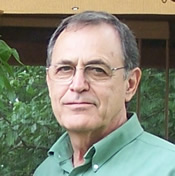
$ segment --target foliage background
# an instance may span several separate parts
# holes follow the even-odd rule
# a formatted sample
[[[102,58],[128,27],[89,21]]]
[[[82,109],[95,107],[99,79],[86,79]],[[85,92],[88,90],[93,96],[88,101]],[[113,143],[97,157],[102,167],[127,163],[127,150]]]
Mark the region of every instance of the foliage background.
[[[45,81],[45,68],[41,66],[36,67],[32,66],[18,66],[10,67],[8,64],[8,59],[13,54],[18,61],[19,58],[15,50],[3,45],[3,48],[7,48],[4,52],[6,56],[6,60],[2,60],[2,50],[0,50],[0,96],[0,172],[0,176],[31,176],[38,164],[42,162],[47,155],[47,151],[57,138],[62,134],[64,130],[60,128],[52,113],[47,87]],[[164,137],[164,114],[165,82],[165,70],[148,69],[144,69],[141,84],[141,123],[146,130],[161,137]],[[170,78],[169,109],[169,137],[170,141],[175,143],[175,80],[174,76],[175,74],[175,70],[170,69]],[[136,98],[134,98],[129,106],[129,110],[134,111],[136,110]],[[11,53],[8,56],[7,53]],[[1,44],[0,48],[2,48]]]

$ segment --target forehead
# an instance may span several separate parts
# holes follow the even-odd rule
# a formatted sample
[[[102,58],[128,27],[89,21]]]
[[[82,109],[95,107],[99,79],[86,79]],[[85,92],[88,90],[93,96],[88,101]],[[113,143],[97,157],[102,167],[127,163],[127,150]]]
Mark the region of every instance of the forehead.
[[[80,25],[78,26],[72,25],[67,28],[60,34],[55,43],[53,50],[52,58],[52,62],[59,62],[59,60],[69,59],[73,61],[76,60],[84,60],[82,61],[90,60],[94,58],[96,59],[98,58],[106,60],[107,62],[116,63],[116,61],[122,61],[122,54],[120,38],[118,33],[112,26],[108,24],[102,23],[103,24],[93,25]]]

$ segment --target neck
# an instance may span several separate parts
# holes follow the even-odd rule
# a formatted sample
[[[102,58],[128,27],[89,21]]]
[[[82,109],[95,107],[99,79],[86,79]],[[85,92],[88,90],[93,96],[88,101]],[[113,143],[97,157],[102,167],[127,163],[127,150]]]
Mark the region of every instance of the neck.
[[[73,157],[72,162],[74,167],[76,167],[82,165],[84,162],[84,156],[85,154],[92,145],[98,141],[98,140],[94,138],[94,134],[85,134],[84,132],[84,134],[68,132],[70,137],[71,143],[73,148],[74,154],[73,152]]]

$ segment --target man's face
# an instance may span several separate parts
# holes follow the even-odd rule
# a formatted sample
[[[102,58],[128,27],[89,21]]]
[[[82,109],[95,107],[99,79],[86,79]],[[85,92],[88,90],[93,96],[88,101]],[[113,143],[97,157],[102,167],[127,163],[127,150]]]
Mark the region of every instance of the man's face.
[[[58,122],[69,132],[92,132],[107,134],[122,124],[126,119],[125,101],[130,99],[132,96],[128,94],[129,81],[124,79],[124,69],[116,71],[112,77],[104,81],[91,82],[86,79],[83,71],[78,68],[73,78],[72,82],[65,84],[58,83],[50,79],[47,74],[47,81],[53,110]],[[77,28],[73,27],[64,30],[58,38],[54,46],[51,65],[66,63],[70,63],[72,66],[79,67],[84,67],[90,63],[94,63],[103,62],[111,67],[120,67],[124,66],[122,59],[122,54],[120,40],[118,34],[110,25],[104,24],[98,25],[91,25]]]

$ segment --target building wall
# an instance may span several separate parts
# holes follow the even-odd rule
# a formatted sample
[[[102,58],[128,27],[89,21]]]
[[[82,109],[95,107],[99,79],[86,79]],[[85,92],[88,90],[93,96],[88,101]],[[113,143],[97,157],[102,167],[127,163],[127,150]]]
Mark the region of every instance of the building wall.
[[[175,2],[172,1],[174,0],[63,0],[65,1],[59,0],[21,0],[0,0],[0,10],[3,10],[5,14],[60,14],[69,14],[74,13],[76,12],[72,9],[74,8],[79,10],[75,11],[78,12],[86,10],[98,10],[107,11],[114,14],[175,14]]]

